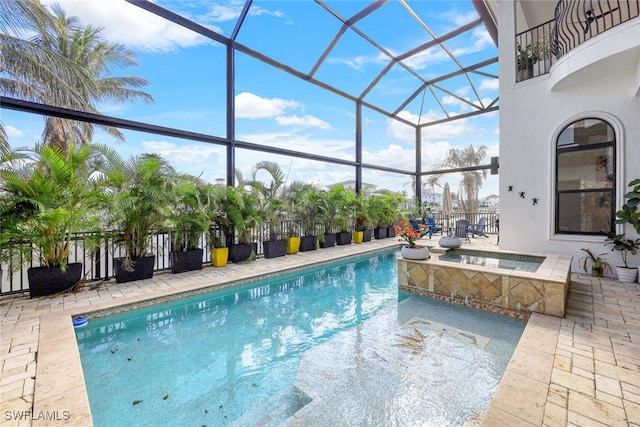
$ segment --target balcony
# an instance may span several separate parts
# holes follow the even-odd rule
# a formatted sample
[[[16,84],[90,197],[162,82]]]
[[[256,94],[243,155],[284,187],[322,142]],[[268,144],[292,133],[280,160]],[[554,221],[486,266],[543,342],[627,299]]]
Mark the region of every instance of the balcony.
[[[516,34],[516,68],[517,72],[516,81],[519,82],[543,75],[548,73],[552,65],[561,57],[580,45],[605,32],[640,15],[640,0],[625,0],[607,1],[585,0],[561,0],[556,5],[553,19],[522,32]]]

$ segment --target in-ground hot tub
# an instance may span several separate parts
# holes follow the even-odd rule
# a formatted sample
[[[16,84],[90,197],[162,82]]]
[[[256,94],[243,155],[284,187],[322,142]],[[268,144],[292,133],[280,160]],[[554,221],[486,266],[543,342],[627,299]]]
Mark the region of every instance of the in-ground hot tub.
[[[521,254],[516,252],[463,249],[441,251],[437,248],[433,250],[430,260],[420,261],[407,260],[398,256],[398,283],[401,290],[423,295],[452,301],[513,315],[527,316],[534,312],[563,317],[571,274],[571,257],[554,255]]]

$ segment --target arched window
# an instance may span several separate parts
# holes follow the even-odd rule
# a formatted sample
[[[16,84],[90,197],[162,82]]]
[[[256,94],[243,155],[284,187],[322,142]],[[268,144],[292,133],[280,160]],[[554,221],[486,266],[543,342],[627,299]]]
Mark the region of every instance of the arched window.
[[[556,156],[556,201],[555,232],[565,234],[606,235],[615,230],[615,210],[616,166],[615,154],[616,139],[613,127],[601,119],[589,118],[579,120],[567,126],[558,136]]]

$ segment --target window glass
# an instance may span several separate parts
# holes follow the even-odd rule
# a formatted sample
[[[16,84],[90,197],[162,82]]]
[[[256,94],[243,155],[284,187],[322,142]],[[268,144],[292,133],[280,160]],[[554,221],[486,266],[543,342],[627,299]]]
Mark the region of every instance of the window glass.
[[[614,231],[615,208],[615,137],[612,127],[607,123],[598,119],[582,119],[566,127],[558,137],[556,164],[556,233],[604,235]]]
[[[613,147],[606,147],[590,150],[571,151],[563,153],[558,153],[558,190],[583,189],[610,188],[613,186]]]
[[[584,119],[573,123],[566,128],[560,135],[558,139],[558,146],[577,145],[583,145],[600,143],[612,141],[614,138],[614,132],[610,125],[598,119]]]

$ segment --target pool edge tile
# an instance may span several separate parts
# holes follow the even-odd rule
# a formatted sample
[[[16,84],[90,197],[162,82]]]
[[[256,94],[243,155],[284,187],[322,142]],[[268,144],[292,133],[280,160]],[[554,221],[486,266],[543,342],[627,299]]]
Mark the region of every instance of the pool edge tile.
[[[73,425],[92,426],[93,424],[81,363],[79,351],[71,316],[67,314],[45,314],[40,316],[40,339],[33,408],[33,426],[44,426],[66,424]]]

